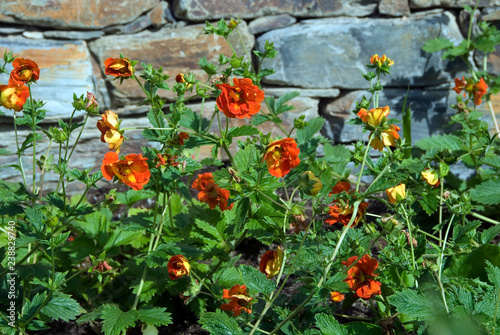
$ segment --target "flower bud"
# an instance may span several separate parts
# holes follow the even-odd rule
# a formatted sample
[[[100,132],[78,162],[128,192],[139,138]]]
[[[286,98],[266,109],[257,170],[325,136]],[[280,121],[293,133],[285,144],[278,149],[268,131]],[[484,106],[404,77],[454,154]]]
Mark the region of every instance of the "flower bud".
[[[299,189],[308,195],[314,196],[318,194],[322,187],[322,184],[320,180],[315,176],[313,172],[309,171],[307,171],[302,174],[301,179],[299,182]]]
[[[279,273],[283,260],[283,251],[281,247],[282,246],[278,246],[277,250],[270,250],[265,252],[261,259],[259,266],[259,270],[266,275],[267,278],[270,279],[277,275]]]

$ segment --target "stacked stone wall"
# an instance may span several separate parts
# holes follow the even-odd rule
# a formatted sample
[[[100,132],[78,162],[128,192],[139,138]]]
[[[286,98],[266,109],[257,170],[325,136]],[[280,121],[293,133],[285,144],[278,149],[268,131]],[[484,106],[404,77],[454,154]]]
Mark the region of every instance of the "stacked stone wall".
[[[359,128],[346,124],[353,116],[351,111],[365,92],[368,83],[360,76],[372,54],[386,54],[395,61],[391,76],[384,78],[385,88],[379,100],[381,105],[389,105],[395,117],[399,117],[405,95],[409,87],[408,100],[413,112],[413,136],[414,140],[446,131],[445,124],[452,111],[448,106],[456,101],[452,90],[454,78],[466,72],[465,64],[459,60],[451,62],[443,60],[439,53],[429,54],[421,50],[426,41],[436,37],[445,37],[457,44],[463,40],[468,28],[469,19],[463,5],[474,6],[475,1],[449,0],[168,0],[1,0],[0,5],[0,53],[12,49],[17,56],[35,60],[41,68],[40,82],[32,88],[34,97],[46,101],[47,117],[42,126],[48,127],[70,117],[73,92],[80,96],[88,91],[96,93],[102,110],[110,109],[121,115],[123,127],[147,126],[146,107],[136,107],[143,97],[139,87],[129,80],[120,85],[102,72],[104,60],[109,57],[118,57],[121,51],[125,56],[164,69],[172,86],[176,73],[194,72],[202,81],[204,77],[197,64],[200,56],[216,63],[220,52],[230,56],[230,49],[222,38],[203,34],[204,21],[214,22],[221,18],[239,18],[243,21],[239,28],[246,50],[262,50],[266,41],[273,41],[279,53],[277,57],[263,64],[275,68],[277,72],[264,80],[263,88],[267,96],[279,96],[288,91],[300,91],[300,96],[292,101],[296,109],[284,118],[284,125],[290,127],[295,116],[304,115],[309,118],[321,115],[327,120],[323,134],[338,143],[348,144],[367,137]],[[99,140],[94,118],[84,131],[71,164],[78,168],[99,167],[108,147]],[[15,152],[12,111],[0,109],[0,148]],[[487,20],[495,24],[500,20],[500,0],[481,0],[475,20]],[[123,152],[135,152],[147,144],[138,131],[127,131],[128,140],[122,147]],[[500,74],[500,49],[488,56],[488,71]],[[19,180],[13,168],[0,169],[0,178],[9,181]],[[0,156],[0,165],[15,163],[16,156]],[[245,50],[235,34],[233,42],[240,56]],[[204,104],[208,118],[213,111],[213,100]],[[195,112],[201,108],[201,102],[195,100],[189,105]],[[500,99],[493,96],[494,110],[500,110]],[[45,140],[38,148],[39,153],[45,153],[48,144]],[[167,90],[163,95],[169,102],[173,99],[173,93]],[[25,167],[33,166],[27,156],[22,159]],[[265,124],[261,129],[266,132],[277,130]],[[477,66],[482,67],[482,55],[476,55]],[[7,84],[8,75],[0,76],[0,83]],[[49,185],[56,177],[47,176]],[[28,133],[26,129],[20,129],[21,136]],[[201,155],[209,155],[209,147]]]

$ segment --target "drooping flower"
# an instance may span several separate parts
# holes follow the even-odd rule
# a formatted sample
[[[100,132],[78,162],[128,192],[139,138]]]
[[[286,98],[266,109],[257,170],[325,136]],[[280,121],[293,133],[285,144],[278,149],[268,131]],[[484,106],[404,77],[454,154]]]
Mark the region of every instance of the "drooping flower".
[[[387,67],[394,65],[394,61],[387,57],[386,56],[385,54],[381,57],[378,56],[378,54],[374,54],[370,59],[371,64],[375,65],[379,67],[382,67],[386,61],[388,62],[387,65]]]
[[[197,179],[193,182],[192,187],[199,191],[198,198],[199,200],[208,204],[211,209],[214,209],[217,205],[222,211],[232,209],[233,203],[228,206],[227,202],[230,196],[229,190],[223,189],[218,186],[213,179],[212,173],[199,174]]]
[[[230,299],[229,303],[221,305],[220,309],[233,312],[233,316],[238,316],[241,314],[242,310],[249,314],[253,313],[250,308],[246,307],[250,305],[250,301],[254,298],[249,297],[246,291],[246,286],[237,284],[230,289],[223,289],[223,299]]]
[[[167,264],[168,271],[170,279],[173,280],[177,279],[184,276],[189,276],[190,270],[190,265],[187,259],[182,255],[175,255],[170,258]]]
[[[21,58],[17,58],[13,61],[12,66],[14,67],[10,75],[9,84],[13,85],[20,86],[26,83],[32,82],[36,82],[39,78],[40,71],[38,66],[33,60]]]
[[[353,214],[353,206],[349,204],[349,200],[342,200],[334,200],[329,208],[328,213],[331,216],[324,221],[331,225],[339,222],[345,226],[348,226]],[[332,190],[329,194],[329,196],[343,192],[351,193],[350,190],[350,182],[339,181],[333,186]],[[357,213],[353,223],[350,227],[356,226],[363,217],[367,207],[368,207],[368,202],[362,202],[358,207]]]
[[[463,79],[455,78],[455,87],[452,89],[459,95],[463,89],[465,98],[467,92],[469,94],[469,98],[474,97],[474,105],[480,105],[482,101],[482,97],[487,93],[488,87],[483,78],[481,78],[476,84],[472,78],[468,78],[462,77]]]
[[[101,115],[102,119],[97,122],[97,127],[101,133],[101,142],[108,144],[110,150],[115,150],[118,154],[120,151],[120,147],[123,142],[124,138],[119,129],[119,123],[117,114],[107,109],[104,114]]]
[[[346,296],[337,291],[332,291],[334,292],[330,292],[330,300],[334,302],[340,302],[344,300]]]
[[[317,195],[323,186],[319,178],[316,177],[312,171],[307,171],[303,173],[299,182],[299,189],[308,195],[313,196]]]
[[[381,107],[372,109],[368,111],[362,107],[357,114],[360,118],[367,126],[367,128],[371,130],[370,137],[374,130],[382,124],[383,128],[380,132],[379,136],[373,138],[371,142],[371,146],[375,149],[382,151],[385,146],[395,146],[397,141],[400,137],[398,133],[400,129],[397,125],[389,125],[385,124],[385,121],[390,112],[389,106],[384,106],[386,107]]]
[[[15,111],[21,111],[24,105],[29,97],[29,88],[24,85],[20,86],[10,85],[0,85],[0,104],[7,109],[11,109]]]
[[[283,177],[288,174],[291,170],[300,164],[299,154],[300,150],[297,145],[294,139],[290,138],[286,138],[271,143],[268,147],[265,154],[264,159],[266,161],[268,169],[271,175],[278,177]]]
[[[239,79],[234,77],[233,81],[234,85],[232,85],[225,83],[215,85],[221,92],[216,101],[218,108],[229,118],[236,118],[240,119],[247,118],[259,112],[261,107],[261,103],[264,99],[264,95],[263,91],[253,84],[251,79],[247,78]]]
[[[277,275],[280,271],[283,260],[283,251],[281,247],[282,246],[278,246],[277,250],[270,250],[266,251],[262,257],[260,262],[259,267],[260,272],[264,273],[268,279],[270,279]]]
[[[390,202],[394,204],[399,201],[405,198],[406,196],[406,185],[402,183],[392,188],[388,188],[386,191],[387,194]]]
[[[151,174],[148,166],[146,162],[148,158],[142,157],[142,154],[130,154],[124,157],[126,158],[121,160],[116,152],[109,152],[105,155],[101,169],[104,179],[111,180],[116,177],[134,190],[141,190],[148,182]]]
[[[422,180],[424,180],[430,185],[436,187],[438,187],[440,183],[438,173],[433,169],[426,168],[424,172],[423,170],[421,173],[422,177]]]
[[[131,77],[134,73],[134,69],[131,62],[128,58],[110,58],[112,57],[106,59],[104,63],[105,67],[105,75],[111,75],[117,77]]]
[[[359,298],[366,299],[370,299],[373,295],[377,295],[381,294],[381,283],[373,279],[379,275],[374,273],[378,266],[377,260],[372,258],[367,254],[366,254],[353,266],[347,271],[348,277],[343,281],[348,284],[350,289],[352,289]],[[342,261],[342,264],[349,267],[358,259],[358,256],[353,256],[346,261]]]
[[[180,145],[184,145],[184,141],[188,139],[189,138],[189,134],[185,132],[179,132],[178,136],[177,137],[177,141],[179,144]]]
[[[99,104],[97,100],[96,99],[94,94],[90,92],[87,92],[87,96],[86,97],[88,101],[87,106],[86,104],[85,109],[89,110],[89,107],[92,111],[93,110],[97,108]]]

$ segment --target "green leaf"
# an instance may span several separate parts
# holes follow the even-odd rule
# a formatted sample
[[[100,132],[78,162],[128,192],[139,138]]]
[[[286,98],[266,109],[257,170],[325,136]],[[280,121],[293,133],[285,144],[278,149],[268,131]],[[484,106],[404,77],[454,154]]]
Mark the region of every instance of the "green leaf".
[[[86,312],[79,304],[76,300],[72,299],[70,295],[63,294],[59,294],[53,296],[47,304],[41,309],[41,313],[53,319],[60,319],[65,321],[74,320],[79,315]]]
[[[463,40],[460,45],[456,46],[457,47],[452,47],[443,53],[442,58],[444,59],[448,59],[452,60],[457,57],[460,56],[468,54],[469,50],[469,46],[467,44],[467,40]]]
[[[423,150],[427,150],[436,149],[442,151],[447,149],[453,151],[460,150],[462,147],[462,142],[460,138],[453,135],[446,134],[442,135],[435,135],[421,139],[421,140],[417,141],[415,145],[419,148]]]
[[[414,318],[421,319],[425,319],[433,316],[435,309],[436,305],[436,301],[431,301],[428,297],[421,294],[416,291],[410,289],[406,289],[400,292],[397,292],[388,298],[390,304],[396,307],[398,312],[402,313]],[[438,306],[442,309],[444,308],[441,305]]]
[[[500,179],[491,179],[478,185],[470,191],[471,199],[480,203],[488,205],[495,205],[500,203],[500,191],[499,193],[500,185]]]
[[[47,296],[47,292],[45,291],[41,293],[37,293],[31,300],[32,301],[26,300],[26,301],[23,307],[24,312],[20,320],[19,321],[21,324],[29,319],[36,313],[38,309],[46,298]]]
[[[44,224],[45,218],[40,208],[34,208],[28,207],[24,210],[31,230],[36,233],[42,233],[46,224]]]
[[[495,266],[500,267],[500,247],[492,244],[486,244],[472,250],[469,254],[463,254],[456,256],[452,256],[451,260],[448,263],[446,268],[442,273],[449,277],[458,277],[474,279],[477,278],[485,282],[487,278],[487,274],[485,269],[486,265],[486,261],[488,261]]]
[[[257,114],[252,117],[251,124],[255,126],[259,125],[267,121],[269,121],[273,118],[266,115],[261,114]]]
[[[205,232],[212,236],[217,240],[221,242],[225,242],[223,237],[217,229],[208,223],[204,221],[199,219],[195,219],[195,223],[197,227],[201,229]]]
[[[199,65],[201,69],[205,71],[209,76],[214,75],[217,73],[217,66],[208,62],[205,56],[204,58],[200,58],[198,65]]]
[[[445,38],[439,37],[430,40],[426,42],[424,46],[423,45],[422,50],[426,52],[431,53],[435,52],[452,47],[453,47],[453,43],[447,39]]]
[[[422,198],[418,200],[425,212],[429,215],[431,215],[438,209],[440,201],[439,200],[436,196],[436,192],[422,192]]]
[[[151,325],[158,326],[167,325],[172,323],[171,314],[167,312],[165,312],[166,308],[162,307],[145,307],[137,312],[137,319],[142,322]]]
[[[239,270],[243,279],[243,281],[247,287],[251,290],[267,295],[271,294],[275,288],[275,282],[269,279],[267,279],[265,275],[257,269],[251,266],[245,265],[240,265]]]
[[[483,231],[481,235],[481,243],[483,244],[487,244],[493,240],[499,233],[500,235],[500,225],[496,225],[492,227]]]
[[[244,334],[240,327],[235,319],[230,317],[226,314],[219,311],[215,312],[217,313],[210,312],[203,314],[198,322],[202,325],[202,328],[210,332],[211,335],[242,335]]]
[[[121,311],[117,306],[111,305],[105,305],[102,312],[101,317],[103,319],[102,324],[102,329],[105,335],[121,335],[125,331],[130,328],[134,326],[137,319],[137,312],[132,310],[125,312]]]
[[[232,140],[233,137],[258,135],[257,134],[259,133],[258,129],[248,125],[243,126],[239,127],[234,127],[230,128],[226,136],[228,140]]]
[[[325,120],[321,117],[317,117],[310,120],[308,120],[308,126],[303,129],[301,129],[297,130],[297,140],[299,144],[302,144],[308,141],[314,137],[314,135],[318,134],[321,129],[323,126]]]
[[[248,145],[243,149],[238,151],[234,156],[234,163],[239,171],[249,171],[250,167],[251,167],[258,163],[259,159],[259,152],[254,145]]]
[[[300,95],[300,93],[296,91],[292,91],[294,92],[290,92],[286,93],[282,96],[276,101],[274,106],[275,110],[274,111],[276,115],[283,113],[290,110],[293,110],[295,107],[287,105],[285,103]]]
[[[336,320],[333,316],[323,313],[319,313],[315,315],[317,328],[318,327],[323,335],[349,335],[347,329]]]
[[[118,203],[119,203],[127,205],[128,207],[132,207],[133,204],[141,200],[152,198],[153,198],[155,194],[152,190],[146,190],[142,189],[144,190],[137,190],[139,191],[131,190],[126,191],[128,192],[122,193],[118,193],[116,197],[117,204]]]
[[[500,268],[492,265],[490,262],[486,261],[486,270],[490,283],[494,284],[494,285],[496,289],[500,289]]]
[[[382,328],[377,325],[371,323],[363,322],[350,322],[345,325],[349,335],[383,335],[383,331]]]

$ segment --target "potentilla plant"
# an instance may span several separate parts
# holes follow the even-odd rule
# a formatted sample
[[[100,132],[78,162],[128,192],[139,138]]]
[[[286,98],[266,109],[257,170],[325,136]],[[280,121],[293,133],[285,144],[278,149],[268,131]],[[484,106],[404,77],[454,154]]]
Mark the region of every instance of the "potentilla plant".
[[[477,334],[495,333],[500,297],[500,249],[492,242],[500,230],[499,222],[490,217],[498,216],[498,139],[472,111],[489,89],[486,82],[456,79],[457,104],[451,121],[461,127],[450,134],[433,136],[411,143],[411,110],[403,106],[402,121],[388,118],[396,113],[379,98],[384,78],[397,63],[385,55],[367,58],[367,94],[353,111],[354,120],[368,135],[368,142],[359,141],[350,148],[333,144],[319,133],[325,120],[296,118],[291,129],[283,127],[280,115],[294,109],[287,103],[299,94],[293,91],[277,99],[265,96],[260,81],[274,70],[263,68],[264,60],[277,55],[271,42],[260,52],[254,52],[257,61],[252,63],[250,55],[237,55],[227,37],[238,33],[238,20],[220,21],[215,26],[207,22],[204,32],[224,37],[234,54],[220,56],[216,65],[202,58],[199,63],[208,78],[203,83],[191,73],[175,74],[175,85],[167,85],[168,75],[146,63],[136,70],[138,63],[123,56],[107,59],[103,65],[104,73],[117,81],[135,81],[143,91],[150,126],[140,128],[145,139],[155,143],[136,152],[124,152],[128,128],[121,127],[119,114],[102,108],[92,93],[75,97],[69,122],[59,121],[59,126],[43,129],[40,124],[46,114],[31,83],[43,80],[35,60],[14,58],[10,52],[4,55],[5,65],[14,62],[9,84],[0,86],[0,104],[14,111],[18,163],[13,165],[21,174],[22,183],[2,183],[2,229],[10,234],[1,240],[7,251],[2,261],[2,298],[0,326],[4,334],[30,333],[49,328],[53,320],[85,322],[106,335],[125,334],[130,328],[139,328],[145,334],[157,334],[160,327],[182,322],[188,309],[209,334]],[[87,121],[108,150],[99,168],[82,170],[71,166],[71,157]],[[86,194],[103,178],[117,186],[98,203],[87,203]],[[256,263],[243,258],[242,243],[263,246],[263,254]],[[59,174],[59,182],[54,190],[43,189],[43,178],[48,171]],[[469,180],[460,180],[455,174],[459,162],[477,174]],[[84,193],[71,197],[66,192],[69,183],[85,183]],[[268,122],[278,126],[280,134],[264,133],[255,126]],[[33,177],[26,175],[21,156],[33,156]],[[157,92],[171,89],[177,98],[168,104]],[[18,138],[17,129],[26,124],[32,131],[25,139]],[[187,103],[193,99],[202,99],[200,113],[195,113]],[[211,157],[198,159],[201,146],[211,146]],[[49,141],[49,149],[43,156],[36,150],[40,141]],[[152,199],[151,208],[138,207],[139,200]],[[75,111],[85,111],[84,122],[76,122]],[[181,314],[170,304],[173,299],[184,309]],[[57,157],[50,155],[51,143],[57,144]],[[363,316],[353,315],[352,308],[365,309]],[[243,126],[234,126],[235,119],[249,121]],[[212,100],[213,114],[203,110]],[[74,132],[79,132],[73,144],[69,136]],[[356,170],[350,171],[348,162],[354,163]],[[216,124],[218,132],[209,131]]]

